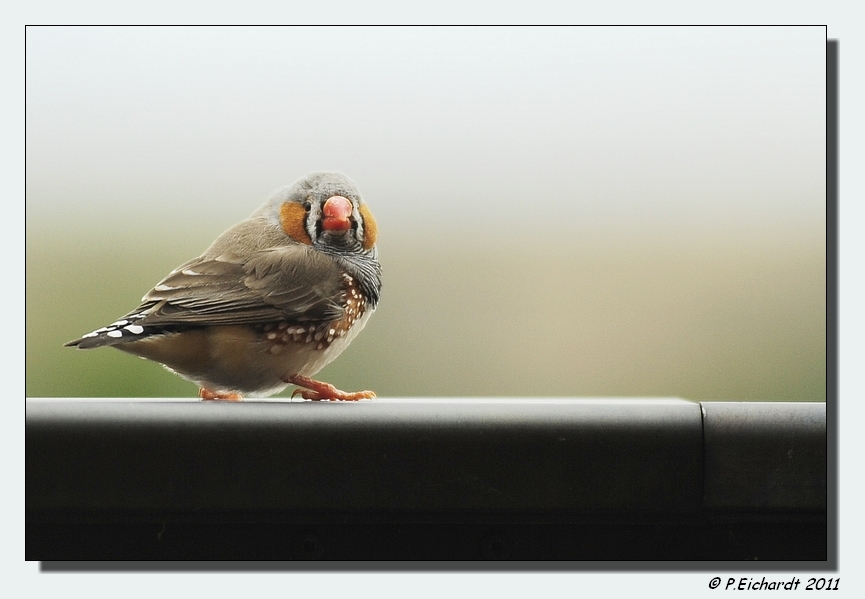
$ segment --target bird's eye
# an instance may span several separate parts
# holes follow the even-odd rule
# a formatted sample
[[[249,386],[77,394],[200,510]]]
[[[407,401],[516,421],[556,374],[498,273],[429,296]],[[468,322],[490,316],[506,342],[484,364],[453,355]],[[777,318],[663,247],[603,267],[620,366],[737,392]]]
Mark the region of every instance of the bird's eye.
[[[305,211],[308,212],[311,210],[311,202],[307,201],[303,204]]]

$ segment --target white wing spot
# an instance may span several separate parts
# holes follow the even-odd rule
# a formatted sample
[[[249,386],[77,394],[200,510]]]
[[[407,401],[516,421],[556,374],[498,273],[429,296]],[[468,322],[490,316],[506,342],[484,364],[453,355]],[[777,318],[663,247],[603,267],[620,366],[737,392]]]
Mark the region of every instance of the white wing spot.
[[[153,289],[156,291],[168,291],[172,290],[177,289],[177,287],[173,287],[168,285],[160,284]]]
[[[99,336],[98,335],[96,332],[92,332],[84,335],[83,334],[83,338],[87,338]]]
[[[180,274],[191,276],[196,276],[202,274],[191,269],[183,269]]]
[[[141,334],[144,330],[143,326],[137,325],[129,325],[123,328],[134,334]]]
[[[111,337],[116,338],[122,337],[122,332],[120,331],[115,330],[107,332],[107,336]]]

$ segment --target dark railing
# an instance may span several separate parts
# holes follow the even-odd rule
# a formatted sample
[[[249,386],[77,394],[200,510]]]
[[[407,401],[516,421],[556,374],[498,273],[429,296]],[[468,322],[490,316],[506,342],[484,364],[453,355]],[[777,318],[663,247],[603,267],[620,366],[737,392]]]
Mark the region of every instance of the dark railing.
[[[26,424],[26,559],[42,561],[84,559],[362,560],[495,559],[541,560],[803,560],[818,562],[828,560],[825,403],[704,403],[664,399],[381,399],[356,403],[28,400]]]

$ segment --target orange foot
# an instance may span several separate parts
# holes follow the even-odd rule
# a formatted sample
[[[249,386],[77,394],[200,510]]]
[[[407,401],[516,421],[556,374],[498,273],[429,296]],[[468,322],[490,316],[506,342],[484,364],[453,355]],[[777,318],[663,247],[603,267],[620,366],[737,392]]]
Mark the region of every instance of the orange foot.
[[[211,390],[204,388],[200,388],[199,393],[199,398],[203,400],[218,400],[239,402],[243,400],[242,395],[233,393],[225,393]]]
[[[305,399],[315,401],[331,400],[346,401],[356,401],[366,399],[372,399],[376,397],[375,393],[371,391],[349,392],[342,391],[327,383],[318,381],[299,375],[293,375],[284,380],[287,382],[305,388],[303,389],[296,389],[292,394],[292,398],[298,393]]]

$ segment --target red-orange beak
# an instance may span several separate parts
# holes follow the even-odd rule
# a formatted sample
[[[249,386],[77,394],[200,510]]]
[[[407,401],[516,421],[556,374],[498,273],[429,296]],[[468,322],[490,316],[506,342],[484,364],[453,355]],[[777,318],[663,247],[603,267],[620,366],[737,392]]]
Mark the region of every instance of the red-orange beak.
[[[325,201],[322,210],[323,214],[322,225],[323,230],[328,231],[344,231],[351,228],[351,223],[350,218],[353,208],[352,203],[346,198],[342,196],[332,196]]]

